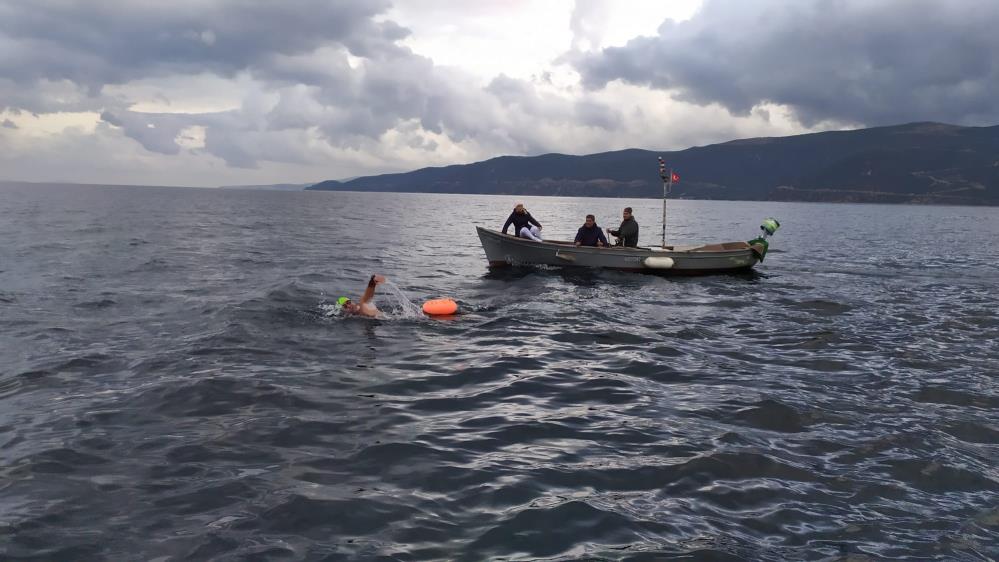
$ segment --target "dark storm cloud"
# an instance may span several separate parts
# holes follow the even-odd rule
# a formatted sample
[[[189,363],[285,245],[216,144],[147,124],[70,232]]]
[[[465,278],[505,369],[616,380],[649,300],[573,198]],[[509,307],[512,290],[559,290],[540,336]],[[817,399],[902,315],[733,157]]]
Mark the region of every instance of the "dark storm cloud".
[[[372,19],[390,6],[386,0],[301,0],[294,2],[275,2],[264,0],[232,0],[167,2],[144,0],[121,2],[68,2],[56,0],[0,0],[0,77],[23,84],[65,80],[86,87],[93,96],[104,86],[152,76],[209,72],[225,76],[268,64],[273,57],[311,52],[324,45],[340,45],[357,56],[376,58],[400,52],[395,42],[409,32],[392,22],[377,22]]]
[[[185,130],[191,127],[203,127],[205,132],[203,151],[225,161],[227,165],[236,168],[255,168],[261,152],[274,151],[275,147],[261,141],[261,130],[255,126],[256,118],[241,111],[234,111],[194,114],[180,114],[137,112],[125,110],[108,111],[101,113],[102,122],[121,129],[126,136],[138,142],[148,151],[168,155],[178,154],[182,148],[177,141]],[[274,160],[293,161],[297,159],[275,157]]]
[[[515,106],[526,113],[540,117],[544,116],[546,121],[569,124],[576,124],[610,130],[620,125],[620,113],[604,104],[591,100],[582,99],[568,104],[564,99],[540,94],[532,83],[500,75],[491,81],[485,90],[506,106]]]
[[[174,114],[164,114],[138,113],[126,111],[116,112],[106,111],[101,114],[102,121],[123,129],[126,135],[141,143],[146,150],[163,154],[177,154],[181,147],[174,141],[182,130],[193,124],[186,116]]]
[[[999,123],[999,64],[999,3],[992,0],[941,2],[933,0],[838,0],[791,2],[780,0],[708,0],[691,20],[679,23],[668,21],[661,26],[657,37],[634,38],[625,45],[575,57],[575,64],[588,88],[599,88],[614,80],[671,90],[675,98],[699,104],[719,103],[735,114],[747,114],[755,105],[766,103],[786,104],[806,126],[828,119],[870,125],[922,120],[972,124]]]
[[[188,150],[221,158],[231,167],[254,168],[262,160],[297,163],[311,150],[319,160],[338,150],[365,152],[388,150],[381,143],[431,152],[438,147],[434,134],[484,153],[536,153],[562,149],[565,137],[558,128],[581,126],[611,131],[622,122],[619,112],[593,100],[574,101],[548,93],[533,82],[500,76],[484,88],[478,78],[454,68],[440,67],[400,43],[410,31],[381,17],[389,7],[387,0],[304,0],[293,2],[254,0],[127,0],[91,2],[0,0],[0,108],[34,113],[93,112],[100,115],[102,131],[131,138],[149,152],[172,156]],[[239,109],[209,113],[186,113],[183,99],[176,104],[158,90],[178,92],[180,98],[207,83],[226,91],[197,92],[198,98],[226,100],[207,107],[231,107],[238,103]],[[175,113],[154,113],[135,109],[151,99],[174,109]],[[215,81],[199,81],[203,76],[222,77]]]
[[[45,81],[16,81],[0,76],[0,110],[21,111],[37,114],[65,111],[71,112],[80,111],[91,111],[106,104],[115,104],[114,100],[106,98],[102,100],[89,95],[86,89],[65,80],[55,82]],[[0,67],[5,63],[0,57]]]
[[[621,124],[619,112],[603,104],[585,99],[568,103],[562,97],[540,94],[530,82],[504,77],[497,78],[485,89],[477,88],[470,79],[434,67],[429,60],[413,56],[363,66],[336,86],[298,84],[271,90],[277,97],[276,103],[257,107],[246,102],[241,109],[215,113],[187,114],[136,112],[125,109],[104,110],[101,120],[116,127],[150,151],[170,155],[182,150],[177,138],[189,127],[204,127],[205,135],[204,151],[237,168],[254,168],[259,160],[294,162],[302,158],[295,150],[305,151],[310,143],[295,134],[308,130],[317,131],[331,147],[363,151],[393,128],[406,136],[401,142],[411,148],[434,151],[439,143],[424,137],[418,129],[446,136],[456,143],[471,140],[491,153],[540,153],[559,149],[558,137],[545,136],[544,127],[581,125],[609,131]]]
[[[253,167],[257,154],[285,154],[280,146],[265,150],[248,150],[244,139],[251,136],[265,143],[286,141],[285,129],[319,127],[335,146],[359,147],[362,139],[375,139],[404,119],[422,119],[439,132],[447,116],[433,111],[449,104],[436,98],[456,93],[438,82],[433,63],[396,43],[410,32],[392,21],[375,21],[390,6],[386,0],[307,0],[288,2],[230,0],[171,2],[149,1],[78,3],[49,0],[27,3],[14,0],[0,1],[0,95],[0,108],[41,113],[64,111],[101,111],[101,120],[116,127],[151,152],[172,155],[182,150],[175,140],[180,131],[190,126],[205,126],[205,150],[235,167]],[[129,111],[130,101],[101,91],[106,85],[123,85],[138,80],[202,75],[207,73],[228,78],[244,72],[262,85],[258,98],[270,94],[279,100],[275,108],[264,102],[223,114],[154,114]],[[353,66],[347,54],[365,60],[362,67]],[[265,135],[272,126],[277,134]]]
[[[247,139],[232,129],[221,127],[206,128],[205,145],[205,150],[210,153],[223,159],[228,166],[235,168],[258,168],[258,159],[245,145]]]

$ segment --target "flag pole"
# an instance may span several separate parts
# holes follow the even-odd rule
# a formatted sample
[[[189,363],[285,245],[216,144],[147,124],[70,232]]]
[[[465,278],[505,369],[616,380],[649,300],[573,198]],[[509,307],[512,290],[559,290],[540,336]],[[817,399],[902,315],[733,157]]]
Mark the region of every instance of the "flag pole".
[[[666,232],[667,210],[667,205],[668,183],[664,178],[663,187],[664,188],[663,195],[662,225],[662,238],[661,245],[664,249],[666,246]]]
[[[667,177],[665,163],[662,157],[658,157],[660,176],[663,182],[663,203],[662,226],[662,238],[661,242],[664,249],[666,248],[666,235],[667,213],[667,195],[671,192],[674,180],[678,181],[679,177],[675,173],[671,167]]]
[[[662,234],[661,245],[664,249],[666,246],[666,232],[667,210],[667,196],[671,188],[672,182],[672,170],[670,170],[670,174],[667,179],[665,165],[663,158],[659,156],[659,170],[660,176],[663,182],[663,199],[662,222]]]

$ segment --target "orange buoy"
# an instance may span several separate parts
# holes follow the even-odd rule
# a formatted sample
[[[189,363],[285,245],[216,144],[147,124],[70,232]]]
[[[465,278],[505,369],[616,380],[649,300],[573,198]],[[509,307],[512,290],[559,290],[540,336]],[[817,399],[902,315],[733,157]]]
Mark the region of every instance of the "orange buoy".
[[[433,316],[446,315],[450,315],[456,313],[458,306],[456,302],[449,298],[441,298],[426,301],[421,308],[425,314]]]

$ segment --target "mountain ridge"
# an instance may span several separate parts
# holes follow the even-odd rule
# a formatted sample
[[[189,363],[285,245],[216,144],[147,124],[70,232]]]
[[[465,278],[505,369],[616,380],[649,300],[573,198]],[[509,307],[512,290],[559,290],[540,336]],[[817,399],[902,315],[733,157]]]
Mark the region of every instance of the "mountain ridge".
[[[662,191],[655,158],[661,155],[682,179],[673,187],[674,198],[705,199],[999,205],[999,126],[970,127],[930,122],[916,123],[842,131],[831,131],[782,137],[755,137],[673,151],[656,151],[634,148],[583,155],[552,153],[534,156],[499,156],[475,163],[421,168],[413,171],[360,177],[347,181],[327,180],[306,189],[318,190],[622,197],[658,197]]]

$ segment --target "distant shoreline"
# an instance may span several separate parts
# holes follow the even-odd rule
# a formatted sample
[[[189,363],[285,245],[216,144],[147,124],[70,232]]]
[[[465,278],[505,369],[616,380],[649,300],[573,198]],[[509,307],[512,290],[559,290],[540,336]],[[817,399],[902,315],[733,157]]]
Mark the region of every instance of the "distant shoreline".
[[[274,188],[269,190],[267,186],[244,187],[240,186],[187,186],[144,184],[109,184],[54,182],[32,182],[0,180],[0,186],[15,186],[30,187],[35,186],[77,188],[117,188],[160,189],[183,189],[188,190],[237,192],[241,191],[254,192],[270,191],[287,193],[292,192],[363,194],[372,195],[417,195],[493,197],[518,198],[578,198],[661,201],[661,197],[642,195],[629,195],[611,196],[602,194],[582,195],[522,193],[479,193],[416,191],[382,191]],[[754,203],[801,203],[824,204],[851,204],[897,206],[901,205],[955,207],[999,207],[999,204],[986,202],[979,203],[916,201],[824,200],[794,199],[744,199],[702,198],[686,196],[671,196],[668,201],[716,201]],[[830,189],[828,193],[841,193]]]

